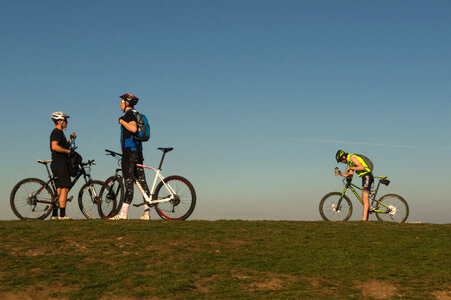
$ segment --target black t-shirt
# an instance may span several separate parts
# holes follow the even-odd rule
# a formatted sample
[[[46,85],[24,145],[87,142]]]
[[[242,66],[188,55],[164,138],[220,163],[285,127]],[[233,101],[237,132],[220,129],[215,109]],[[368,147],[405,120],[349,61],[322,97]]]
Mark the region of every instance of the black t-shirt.
[[[134,133],[131,132],[121,125],[121,140],[122,152],[137,151],[142,151],[142,149],[141,142],[133,140]],[[135,113],[133,109],[129,109],[124,115],[121,119],[128,123],[132,121],[138,122]]]
[[[56,161],[60,161],[67,160],[67,154],[65,153],[55,152],[57,151],[52,150],[52,141],[57,141],[58,145],[62,147],[62,148],[69,149],[70,145],[65,136],[62,130],[55,128],[52,132],[50,136],[50,148],[52,155],[52,160]]]

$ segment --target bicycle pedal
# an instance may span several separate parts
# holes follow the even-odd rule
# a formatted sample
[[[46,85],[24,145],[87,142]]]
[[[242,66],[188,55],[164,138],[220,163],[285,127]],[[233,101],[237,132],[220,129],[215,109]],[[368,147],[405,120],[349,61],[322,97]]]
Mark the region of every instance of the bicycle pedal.
[[[73,196],[72,196],[68,198],[67,201],[67,202],[71,202],[73,198]]]

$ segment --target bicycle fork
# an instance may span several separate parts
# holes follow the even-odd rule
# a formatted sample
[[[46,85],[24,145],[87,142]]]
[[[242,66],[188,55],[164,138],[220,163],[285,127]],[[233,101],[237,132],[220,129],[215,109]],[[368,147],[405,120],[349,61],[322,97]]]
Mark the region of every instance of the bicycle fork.
[[[340,198],[339,199],[337,203],[333,209],[335,212],[340,212],[341,210],[341,204],[345,194],[347,190],[347,188],[345,188],[345,189],[342,193]]]

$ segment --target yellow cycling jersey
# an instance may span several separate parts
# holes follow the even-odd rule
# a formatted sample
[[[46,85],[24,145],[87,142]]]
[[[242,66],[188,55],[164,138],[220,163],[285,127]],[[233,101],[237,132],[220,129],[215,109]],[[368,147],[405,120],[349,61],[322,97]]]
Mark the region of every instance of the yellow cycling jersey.
[[[356,154],[348,154],[347,158],[347,162],[350,168],[351,167],[356,167],[356,166],[351,160],[351,156],[355,156],[365,169],[364,171],[358,171],[354,170],[357,174],[360,177],[372,171],[370,167],[368,165],[363,158]]]

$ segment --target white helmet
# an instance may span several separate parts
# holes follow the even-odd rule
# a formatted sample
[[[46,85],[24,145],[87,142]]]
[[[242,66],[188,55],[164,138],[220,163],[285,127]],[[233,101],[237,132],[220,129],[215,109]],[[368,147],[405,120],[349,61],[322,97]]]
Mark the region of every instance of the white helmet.
[[[62,111],[56,112],[55,112],[51,114],[51,118],[53,121],[64,120],[65,120],[70,117],[69,116],[63,112]]]

